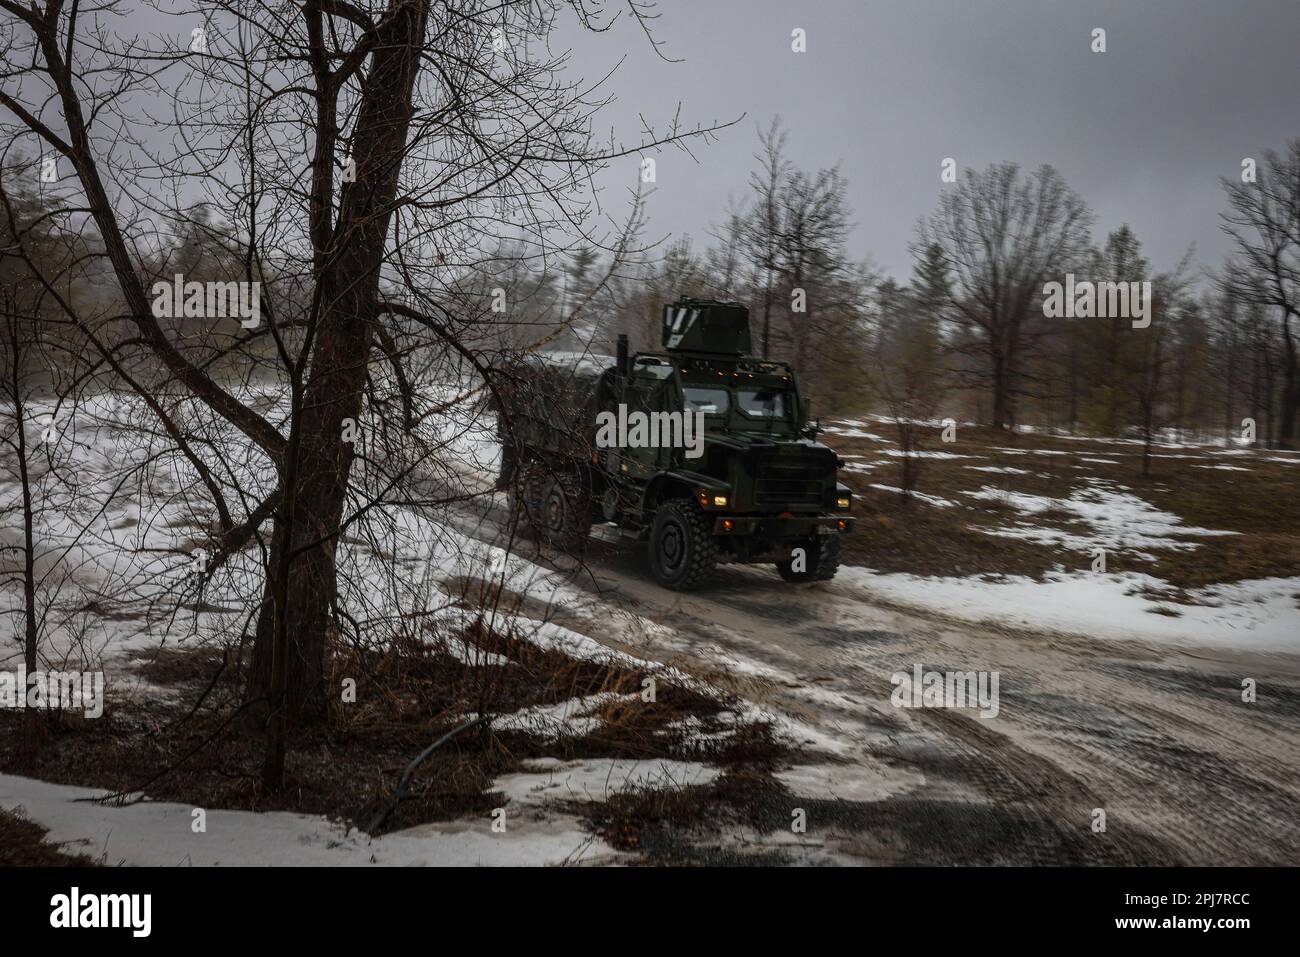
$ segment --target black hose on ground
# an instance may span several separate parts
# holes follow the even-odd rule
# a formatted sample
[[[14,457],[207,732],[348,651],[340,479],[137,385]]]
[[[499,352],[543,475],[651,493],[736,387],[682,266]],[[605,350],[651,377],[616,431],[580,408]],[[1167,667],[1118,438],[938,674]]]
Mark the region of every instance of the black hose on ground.
[[[414,772],[438,747],[467,728],[490,720],[491,716],[481,716],[469,720],[443,735],[424,750],[406,767],[391,797],[372,819],[367,828],[369,834],[374,835],[401,801],[407,797],[407,788]]]

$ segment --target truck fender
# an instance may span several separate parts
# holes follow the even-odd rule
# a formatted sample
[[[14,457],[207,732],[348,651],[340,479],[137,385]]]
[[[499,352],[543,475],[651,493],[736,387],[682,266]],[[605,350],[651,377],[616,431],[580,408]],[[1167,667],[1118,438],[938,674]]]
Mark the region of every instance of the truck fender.
[[[659,502],[664,498],[673,496],[664,494],[665,490],[680,487],[683,495],[693,498],[697,489],[704,488],[712,491],[727,492],[730,487],[727,483],[713,477],[683,469],[674,469],[655,476],[647,485],[643,502],[643,509],[647,516],[653,513]]]

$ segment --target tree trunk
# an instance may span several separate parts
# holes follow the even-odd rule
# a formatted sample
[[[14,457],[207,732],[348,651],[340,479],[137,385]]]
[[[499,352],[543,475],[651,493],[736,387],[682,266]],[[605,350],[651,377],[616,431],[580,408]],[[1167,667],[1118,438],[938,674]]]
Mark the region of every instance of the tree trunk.
[[[1072,434],[1076,432],[1078,420],[1079,374],[1078,349],[1072,348],[1070,352],[1069,367],[1069,387],[1067,411],[1067,431]]]
[[[992,358],[993,367],[992,382],[993,386],[992,409],[992,426],[997,429],[1005,430],[1010,420],[1010,379],[1005,358],[995,352]]]
[[[23,395],[24,351],[18,316],[10,315],[10,335],[12,354],[12,377],[14,413],[16,425],[17,460],[21,488],[23,523],[23,563],[24,639],[23,644],[25,672],[29,676],[38,669],[38,619],[36,606],[35,567],[34,510],[25,430],[26,406]],[[43,729],[40,716],[35,708],[27,708],[24,715],[22,738],[19,750],[19,766],[31,766],[38,757]],[[19,695],[26,696],[27,687],[17,689]]]
[[[764,297],[764,306],[762,330],[762,358],[767,360],[770,356],[770,322],[771,300],[771,275],[769,268],[767,276]]]
[[[378,300],[380,271],[412,112],[412,97],[425,30],[426,0],[391,0],[390,15],[376,49],[356,127],[357,180],[343,188],[334,243],[338,252],[317,277],[318,313],[312,346],[310,376],[297,407],[284,470],[285,501],[276,513],[267,586],[259,619],[247,700],[253,712],[265,714],[271,736],[262,785],[271,792],[282,785],[285,737],[294,724],[319,720],[328,713],[325,684],[326,637],[337,599],[335,553],[346,501],[353,450],[343,439],[343,419],[359,421]]]
[[[1295,361],[1293,356],[1285,369],[1284,380],[1277,429],[1277,446],[1282,449],[1291,450],[1300,446],[1300,437],[1297,433],[1300,417],[1300,375],[1298,375]]]

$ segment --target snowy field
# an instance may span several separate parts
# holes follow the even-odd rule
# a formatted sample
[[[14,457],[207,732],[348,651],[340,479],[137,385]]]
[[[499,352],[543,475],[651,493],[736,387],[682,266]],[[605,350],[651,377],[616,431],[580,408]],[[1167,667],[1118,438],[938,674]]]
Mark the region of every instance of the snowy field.
[[[1248,549],[1252,531],[1195,524],[1144,497],[1143,483],[1133,475],[1140,461],[1142,443],[1132,439],[1109,440],[1039,432],[1034,436],[1065,448],[1013,447],[964,438],[968,423],[952,446],[960,452],[921,449],[922,474],[912,495],[913,519],[940,521],[988,539],[981,574],[945,575],[941,566],[926,575],[872,566],[870,516],[863,520],[859,567],[844,569],[836,584],[847,584],[881,600],[971,621],[1113,639],[1300,653],[1300,574],[1234,578],[1225,568],[1222,581],[1186,588],[1132,567],[1181,553],[1186,564],[1202,553],[1211,578],[1216,557],[1203,551],[1215,538],[1238,538]],[[1266,470],[1292,502],[1300,491],[1300,453],[1176,442],[1168,438],[1154,446],[1154,489],[1167,493],[1171,482],[1197,484],[1196,475],[1160,480],[1161,469],[1174,462],[1192,469],[1224,474],[1222,481],[1233,482]],[[868,475],[863,486],[875,493],[863,503],[863,510],[894,508],[903,491],[892,479],[901,453],[890,436],[892,422],[882,417],[831,422],[823,439],[848,460],[847,472]],[[1012,539],[1041,546],[1046,559],[1029,575],[1005,569],[999,539]],[[1251,507],[1251,489],[1215,485],[1206,495],[1240,500]],[[935,460],[964,458],[957,468],[936,473]],[[1051,496],[1030,490],[1046,483],[1062,490]],[[940,422],[924,424],[935,431],[929,445],[939,445]],[[1095,560],[1104,552],[1106,566]]]

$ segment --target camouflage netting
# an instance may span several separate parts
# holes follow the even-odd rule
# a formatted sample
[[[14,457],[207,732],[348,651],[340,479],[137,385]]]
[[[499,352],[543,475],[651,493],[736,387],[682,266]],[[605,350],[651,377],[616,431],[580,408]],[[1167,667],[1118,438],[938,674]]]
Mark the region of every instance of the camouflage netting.
[[[577,353],[548,352],[529,355],[504,370],[498,389],[506,407],[498,410],[498,434],[506,445],[524,446],[586,458],[594,444],[595,419],[598,392],[603,376],[612,372],[615,360],[611,357]]]

